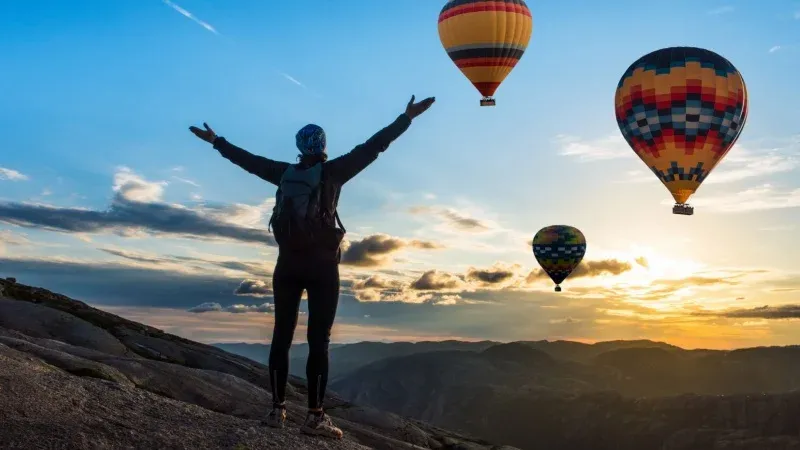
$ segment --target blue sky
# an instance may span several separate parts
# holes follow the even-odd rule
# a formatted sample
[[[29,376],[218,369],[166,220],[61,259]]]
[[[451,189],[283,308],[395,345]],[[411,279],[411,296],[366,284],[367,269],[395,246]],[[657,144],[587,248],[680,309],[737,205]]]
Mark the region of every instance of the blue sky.
[[[478,108],[479,95],[444,53],[435,30],[441,2],[322,1],[284,2],[185,0],[3,2],[0,6],[0,123],[4,124],[0,159],[0,274],[68,293],[96,305],[198,340],[262,340],[270,335],[269,307],[245,309],[271,302],[268,279],[276,254],[264,230],[275,189],[227,162],[186,130],[205,121],[237,145],[275,159],[294,160],[293,132],[310,121],[325,127],[332,156],[346,152],[400,114],[411,94],[438,100],[377,162],[344,188],[340,211],[348,232],[350,261],[342,267],[345,290],[335,333],[338,340],[456,338],[526,339],[559,338],[587,340],[648,337],[690,346],[726,346],[797,342],[790,308],[800,303],[800,242],[794,238],[800,218],[800,132],[795,109],[800,100],[800,2],[675,1],[669,3],[560,1],[530,3],[535,28],[526,54],[497,92],[497,108]],[[750,115],[739,142],[692,199],[697,213],[690,218],[671,215],[667,192],[623,142],[613,116],[613,92],[624,69],[640,55],[674,44],[710,48],[732,61],[744,76],[750,94]],[[587,259],[597,270],[568,282],[562,295],[554,296],[548,283],[527,275],[537,268],[527,242],[540,227],[563,222],[581,228],[589,243]],[[177,213],[185,227],[169,234],[158,222]],[[481,283],[480,274],[493,271],[510,274],[500,284]],[[378,240],[393,251],[374,256],[364,249]],[[771,310],[747,313],[747,309],[770,304]],[[419,241],[434,243],[437,250],[420,249]]]

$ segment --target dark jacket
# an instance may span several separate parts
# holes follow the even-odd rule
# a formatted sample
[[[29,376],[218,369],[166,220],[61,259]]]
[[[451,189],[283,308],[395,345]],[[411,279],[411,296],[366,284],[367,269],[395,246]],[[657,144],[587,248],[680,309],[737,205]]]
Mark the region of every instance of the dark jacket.
[[[325,224],[332,227],[336,226],[334,215],[336,211],[342,186],[377,159],[378,155],[387,149],[392,142],[408,129],[412,119],[402,113],[395,121],[375,134],[366,141],[345,154],[324,163],[323,168],[322,180],[323,184],[321,212]],[[285,170],[289,167],[290,163],[274,160],[253,154],[230,143],[224,137],[217,137],[213,143],[214,148],[224,157],[240,167],[274,185],[278,186]],[[336,259],[340,259],[340,251],[336,249]]]

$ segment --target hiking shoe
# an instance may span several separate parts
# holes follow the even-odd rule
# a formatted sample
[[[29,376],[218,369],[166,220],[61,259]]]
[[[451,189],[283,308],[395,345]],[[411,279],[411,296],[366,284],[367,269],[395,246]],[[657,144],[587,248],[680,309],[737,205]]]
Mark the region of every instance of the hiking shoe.
[[[329,416],[323,413],[319,414],[309,413],[304,424],[301,428],[302,433],[327,437],[338,439],[342,438],[343,434],[342,430],[333,424]]]
[[[267,417],[265,421],[266,425],[275,428],[284,428],[285,423],[287,418],[286,408],[282,407],[273,407],[273,408]]]

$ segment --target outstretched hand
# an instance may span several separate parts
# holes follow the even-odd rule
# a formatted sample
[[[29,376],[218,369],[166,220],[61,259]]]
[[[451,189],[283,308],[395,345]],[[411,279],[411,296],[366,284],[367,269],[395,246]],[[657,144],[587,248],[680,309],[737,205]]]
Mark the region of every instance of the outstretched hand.
[[[407,105],[405,113],[409,118],[413,119],[429,109],[431,105],[435,102],[435,97],[429,97],[417,103],[414,103],[415,97],[413,94],[411,98]]]
[[[202,130],[199,128],[194,126],[190,126],[189,130],[199,138],[209,143],[213,143],[217,136],[213,130],[204,122],[203,125],[206,130]]]

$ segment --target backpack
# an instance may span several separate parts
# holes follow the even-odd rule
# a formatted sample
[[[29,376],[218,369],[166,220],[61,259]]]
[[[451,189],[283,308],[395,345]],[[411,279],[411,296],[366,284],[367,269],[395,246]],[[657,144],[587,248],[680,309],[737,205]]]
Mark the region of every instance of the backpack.
[[[322,204],[324,183],[322,176],[323,163],[319,163],[306,169],[291,164],[283,173],[276,195],[276,201],[269,224],[269,229],[274,235],[276,241],[280,247],[289,248],[295,250],[307,250],[315,247],[324,249],[329,247],[338,249],[345,232],[337,213],[334,209],[333,214],[341,230],[326,225],[323,214],[330,213]]]

